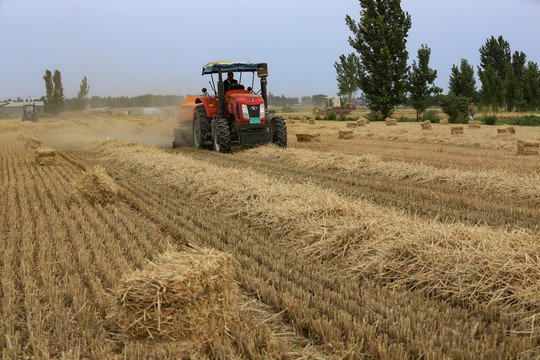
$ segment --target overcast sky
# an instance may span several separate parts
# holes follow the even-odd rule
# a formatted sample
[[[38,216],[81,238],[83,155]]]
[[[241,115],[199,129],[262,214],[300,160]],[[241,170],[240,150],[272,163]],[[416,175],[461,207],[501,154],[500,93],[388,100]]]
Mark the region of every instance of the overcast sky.
[[[201,75],[202,64],[221,59],[242,61],[267,62],[269,71],[268,86],[273,94],[299,97],[316,94],[336,95],[337,88],[334,64],[341,54],[353,52],[347,41],[351,33],[344,21],[346,15],[359,19],[360,6],[358,0],[270,0],[266,1],[176,0],[0,0],[0,99],[23,97],[39,98],[45,94],[43,76],[46,69],[61,71],[66,97],[76,97],[83,76],[87,76],[91,96],[135,96],[145,94],[196,94],[210,79]],[[409,64],[415,59],[421,44],[427,44],[432,49],[430,66],[438,71],[437,85],[447,91],[450,68],[464,57],[476,68],[479,63],[479,49],[491,35],[504,37],[513,51],[523,51],[529,60],[540,63],[540,0],[402,0],[402,8],[412,16],[412,24],[408,38]]]

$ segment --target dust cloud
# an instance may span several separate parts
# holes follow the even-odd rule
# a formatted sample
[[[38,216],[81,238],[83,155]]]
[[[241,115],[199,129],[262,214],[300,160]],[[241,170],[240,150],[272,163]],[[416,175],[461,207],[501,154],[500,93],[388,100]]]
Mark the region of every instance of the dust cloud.
[[[165,115],[129,115],[122,111],[92,111],[87,113],[67,112],[55,117],[41,118],[35,123],[26,122],[22,124],[23,132],[30,132],[34,136],[40,139],[45,143],[58,149],[74,150],[92,147],[105,140],[114,140],[131,141],[163,148],[172,146],[174,129],[177,125],[176,119],[172,112]]]

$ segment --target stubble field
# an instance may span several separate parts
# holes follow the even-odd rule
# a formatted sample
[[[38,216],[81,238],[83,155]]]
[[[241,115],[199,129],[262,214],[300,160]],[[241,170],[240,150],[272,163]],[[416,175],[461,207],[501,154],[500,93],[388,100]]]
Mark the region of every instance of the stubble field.
[[[234,148],[231,155],[185,148],[170,149],[175,119],[165,116],[129,116],[119,113],[66,113],[56,118],[43,118],[37,123],[4,120],[0,122],[0,253],[0,346],[3,358],[85,358],[360,359],[532,359],[540,357],[540,156],[516,155],[516,140],[540,142],[540,129],[516,126],[516,134],[498,134],[495,125],[470,130],[465,124],[464,135],[450,135],[450,125],[433,124],[432,130],[423,130],[418,123],[400,123],[396,126],[374,123],[349,129],[344,122],[288,120],[289,147]],[[171,285],[171,259],[182,259],[186,253],[193,273],[201,269],[205,289],[220,287],[225,297],[197,294],[190,305],[166,308],[167,291],[189,298],[189,283]],[[98,166],[109,175],[115,190],[107,202],[95,201],[76,192],[80,180]],[[32,138],[55,150],[54,163],[38,165]],[[158,287],[158,302],[143,303],[149,288],[140,284],[145,281]],[[186,326],[184,334],[167,333],[172,318]],[[297,142],[296,134],[320,134],[319,142]],[[338,139],[338,130],[353,130],[352,140]],[[185,324],[183,314],[205,320]]]

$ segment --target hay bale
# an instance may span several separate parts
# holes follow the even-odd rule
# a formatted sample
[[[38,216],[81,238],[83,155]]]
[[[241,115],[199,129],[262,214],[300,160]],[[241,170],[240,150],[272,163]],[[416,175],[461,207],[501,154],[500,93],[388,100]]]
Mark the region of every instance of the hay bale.
[[[359,126],[365,126],[366,124],[366,120],[364,119],[359,119],[358,121],[357,119],[356,125]]]
[[[431,130],[432,128],[431,121],[428,120],[421,123],[421,125],[422,129],[425,130]]]
[[[447,119],[441,119],[439,123],[443,125],[448,125],[449,123]]]
[[[113,179],[107,174],[103,167],[96,165],[85,172],[81,179],[76,183],[72,192],[73,197],[85,199],[91,203],[101,203],[103,204],[115,202],[117,195],[117,191],[118,191]]]
[[[296,122],[293,120],[287,120],[286,123],[289,124],[293,124]]]
[[[451,133],[452,135],[457,134],[464,134],[463,126],[454,126],[452,127],[451,128]]]
[[[133,339],[172,340],[184,342],[189,345],[200,347],[219,338],[227,336],[227,330],[232,322],[237,320],[239,307],[236,298],[238,287],[234,280],[231,256],[214,250],[199,249],[179,252],[167,252],[143,268],[125,276],[121,279],[114,293],[116,300],[112,313],[125,335]]]
[[[301,119],[300,122],[303,123],[308,123],[307,119]]]
[[[40,140],[34,137],[30,137],[26,139],[26,146],[32,149],[36,149],[40,147],[42,143]]]
[[[356,122],[352,123],[353,122],[348,122],[347,124],[346,122],[346,127],[349,128],[355,128],[357,127],[357,123]]]
[[[481,127],[482,122],[480,121],[476,121],[472,120],[474,121],[469,121],[468,123],[468,127],[472,129],[482,128]]]
[[[540,145],[539,141],[537,142],[518,140],[517,145],[517,154],[520,155],[539,155]]]
[[[299,142],[312,142],[319,141],[321,140],[321,136],[320,133],[316,133],[314,134],[296,134],[297,140]]]
[[[338,134],[339,139],[353,139],[354,136],[353,131],[354,130],[340,130],[339,129]]]
[[[497,131],[498,134],[515,134],[516,132],[514,127],[510,126],[508,127],[498,128]]]
[[[397,120],[392,118],[389,118],[388,120],[387,118],[385,122],[387,126],[396,126],[397,124]]]
[[[41,166],[47,166],[56,165],[56,152],[54,149],[43,147],[41,147],[35,150],[35,159],[37,163]]]
[[[309,119],[308,122],[309,120],[309,124],[315,124],[315,120],[313,119]]]

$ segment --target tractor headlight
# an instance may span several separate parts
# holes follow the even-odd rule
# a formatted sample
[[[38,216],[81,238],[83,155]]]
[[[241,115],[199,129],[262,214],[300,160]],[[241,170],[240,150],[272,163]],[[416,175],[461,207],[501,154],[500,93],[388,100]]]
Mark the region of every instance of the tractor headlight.
[[[246,104],[242,104],[242,115],[244,119],[248,119],[250,118],[247,105]]]
[[[264,104],[260,104],[259,107],[260,105],[260,116],[261,120],[263,118],[265,118],[265,108]]]

